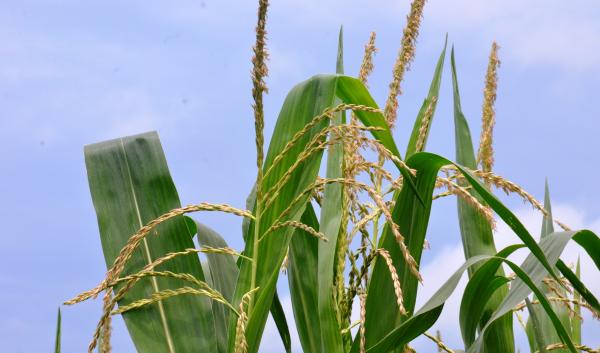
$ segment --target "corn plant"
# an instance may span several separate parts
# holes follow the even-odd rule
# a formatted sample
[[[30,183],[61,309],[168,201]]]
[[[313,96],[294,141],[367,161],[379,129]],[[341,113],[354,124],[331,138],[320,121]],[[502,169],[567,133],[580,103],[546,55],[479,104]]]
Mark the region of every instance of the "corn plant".
[[[273,316],[286,351],[291,352],[290,330],[275,285],[285,271],[298,333],[303,352],[360,353],[411,352],[410,342],[421,335],[430,338],[440,351],[455,352],[430,331],[465,271],[469,278],[459,309],[459,324],[466,352],[515,352],[513,318],[518,318],[529,336],[531,352],[559,349],[564,352],[595,351],[581,343],[581,309],[600,314],[600,303],[579,278],[579,273],[559,259],[564,247],[573,239],[600,266],[600,239],[589,230],[573,231],[552,217],[548,187],[544,205],[514,183],[494,173],[492,144],[499,47],[494,42],[486,75],[480,144],[476,152],[462,109],[453,48],[450,55],[454,104],[456,162],[425,150],[439,94],[446,57],[446,43],[438,59],[429,90],[417,116],[404,154],[392,136],[403,78],[414,57],[424,0],[413,0],[383,111],[367,90],[376,37],[371,33],[357,78],[344,75],[342,31],[339,40],[335,74],[316,75],[294,86],[284,101],[265,154],[263,96],[266,90],[266,36],[267,0],[259,0],[252,75],[256,137],[256,181],[244,207],[203,202],[182,207],[157,134],[150,132],[85,146],[86,166],[108,272],[100,284],[65,303],[74,304],[103,294],[103,310],[88,351],[110,352],[111,316],[121,314],[138,352],[180,352],[257,353],[268,316]],[[419,271],[433,200],[456,196],[465,263],[418,309],[416,303],[421,275]],[[244,249],[231,249],[220,235],[201,222],[201,212],[222,212],[243,218]],[[493,193],[496,188],[524,199],[545,217],[538,243],[520,221]],[[497,218],[508,225],[522,242],[497,250],[493,230]],[[508,257],[522,247],[529,252],[523,263],[517,264]],[[353,303],[358,302],[359,319],[353,322]],[[529,310],[528,322],[524,322],[519,312]],[[564,230],[555,232],[555,222]]]

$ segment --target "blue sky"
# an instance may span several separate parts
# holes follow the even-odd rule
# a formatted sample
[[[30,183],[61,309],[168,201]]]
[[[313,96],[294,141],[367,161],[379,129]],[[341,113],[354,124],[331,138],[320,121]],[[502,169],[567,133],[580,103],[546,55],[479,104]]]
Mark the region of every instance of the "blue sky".
[[[0,140],[1,155],[0,211],[4,224],[0,240],[0,300],[5,306],[0,321],[0,341],[7,352],[49,352],[53,343],[55,312],[59,303],[100,280],[105,270],[84,168],[83,145],[128,134],[158,129],[183,204],[208,200],[242,206],[255,175],[249,70],[256,6],[253,1],[85,1],[59,1],[5,0],[0,10]],[[590,1],[519,1],[431,0],[427,4],[416,59],[403,84],[396,137],[403,146],[427,88],[446,33],[456,50],[463,105],[474,135],[478,137],[483,80],[490,44],[495,39],[500,45],[501,66],[497,106],[496,147],[496,171],[523,186],[541,199],[545,176],[550,182],[557,216],[575,227],[588,227],[600,232],[600,220],[597,152],[600,148],[597,102],[600,83],[600,4]],[[373,96],[383,104],[409,1],[293,0],[272,3],[269,19],[270,93],[265,97],[267,138],[285,95],[294,84],[314,74],[334,71],[338,26],[345,25],[346,73],[356,74],[369,33],[376,30],[379,49],[371,82]],[[424,258],[425,294],[462,261],[454,200],[446,200],[435,206],[428,235],[432,248]],[[64,352],[80,352],[86,347],[99,313],[98,302],[64,309]],[[454,152],[449,70],[447,66],[428,150],[452,157]],[[222,233],[233,247],[241,248],[240,220],[218,215],[201,215],[203,221]],[[456,347],[460,342],[454,314],[446,311],[439,325],[448,343]],[[504,198],[537,234],[540,217],[515,198]],[[134,351],[122,324],[117,322],[114,346],[117,353]],[[598,346],[600,325],[588,318],[583,340]],[[282,351],[275,334],[269,334],[263,352]],[[596,293],[600,293],[597,274],[584,267],[584,275]],[[509,231],[500,224],[497,240],[503,245],[512,239]],[[434,350],[429,342],[417,342],[424,352]],[[285,290],[282,301],[290,305]],[[577,251],[570,249],[571,260]]]

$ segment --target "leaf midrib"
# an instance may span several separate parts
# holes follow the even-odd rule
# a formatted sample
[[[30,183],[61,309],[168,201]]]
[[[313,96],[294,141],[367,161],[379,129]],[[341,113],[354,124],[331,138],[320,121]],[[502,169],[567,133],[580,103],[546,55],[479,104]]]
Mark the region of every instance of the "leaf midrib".
[[[142,228],[144,224],[142,220],[134,187],[127,155],[124,145],[123,139],[119,139],[121,148],[123,153],[126,166],[127,176],[133,199],[134,206],[136,213],[139,228]],[[164,330],[165,336],[170,353],[175,353],[175,351],[170,332],[166,318],[164,307],[162,301],[157,302],[162,325]],[[148,264],[152,263],[152,259],[146,237],[143,238],[144,252],[145,257]],[[156,277],[151,277],[150,279],[155,293],[160,292]]]

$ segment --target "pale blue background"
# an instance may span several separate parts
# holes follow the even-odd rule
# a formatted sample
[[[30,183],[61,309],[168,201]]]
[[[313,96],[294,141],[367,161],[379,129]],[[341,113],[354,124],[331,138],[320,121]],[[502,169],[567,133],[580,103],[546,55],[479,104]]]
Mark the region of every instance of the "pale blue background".
[[[60,302],[99,282],[105,270],[85,173],[82,148],[85,144],[149,130],[158,130],[183,204],[208,200],[242,206],[255,175],[253,129],[249,74],[256,6],[254,1],[59,1],[3,0],[0,9],[0,214],[3,226],[0,232],[0,341],[4,352],[43,352],[52,350],[56,309]],[[415,61],[403,84],[405,94],[401,97],[397,138],[403,146],[426,91],[446,32],[456,47],[464,110],[478,138],[483,80],[491,40],[497,40],[502,47],[496,134],[496,169],[541,197],[545,176],[551,181],[553,198],[572,225],[600,228],[598,173],[599,129],[598,102],[600,83],[600,5],[593,1],[523,1],[429,0]],[[269,136],[284,96],[294,84],[314,74],[333,72],[338,26],[345,25],[346,73],[356,74],[370,30],[378,32],[378,48],[371,88],[379,103],[383,104],[409,1],[274,0],[269,16],[270,92],[266,97],[266,132]],[[435,283],[442,279],[441,272],[458,267],[461,260],[453,199],[436,206],[428,237],[433,247],[424,260]],[[99,314],[98,302],[64,309],[63,352],[81,352],[86,348]],[[453,158],[453,129],[448,66],[428,149]],[[240,220],[226,216],[200,215],[201,219],[224,234],[232,246],[240,248]],[[455,312],[440,326],[447,342],[456,347],[460,342]],[[116,323],[115,352],[130,352],[134,350],[121,323]],[[589,319],[583,340],[598,345],[598,323]],[[271,327],[262,351],[275,353],[282,349]],[[515,198],[506,201],[534,223],[537,218]],[[435,349],[428,341],[419,343],[424,352]],[[290,300],[283,289],[284,304]]]

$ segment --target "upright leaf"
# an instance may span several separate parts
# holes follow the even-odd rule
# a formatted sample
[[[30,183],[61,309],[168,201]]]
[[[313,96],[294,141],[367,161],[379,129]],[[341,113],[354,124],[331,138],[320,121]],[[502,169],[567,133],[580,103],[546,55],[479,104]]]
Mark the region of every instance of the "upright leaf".
[[[491,225],[476,209],[463,199],[457,197],[458,214],[463,248],[466,259],[476,255],[490,255],[496,253],[496,249]],[[473,169],[477,167],[470,130],[461,108],[460,98],[454,54],[454,48],[452,48],[451,57],[452,80],[453,84],[455,137],[456,153],[456,162],[466,167]],[[512,315],[507,315],[495,323],[492,329],[488,330],[485,345],[489,353],[499,352],[506,353],[514,351],[514,339],[512,319]],[[497,307],[508,291],[508,285],[503,285],[500,289],[494,292],[479,322],[481,326],[485,324],[491,314]],[[470,322],[461,322],[461,326],[472,323],[472,318],[465,315],[462,319]],[[477,269],[477,265],[469,268],[469,278]],[[498,267],[497,276],[504,276],[504,271]],[[477,193],[471,192],[477,198],[482,201]]]
[[[416,118],[410,138],[407,148],[407,150],[405,158],[407,159],[416,152],[417,142],[419,138],[425,115],[431,105],[431,116],[425,131],[425,143],[429,134],[431,125],[431,121],[433,118],[437,104],[441,82],[447,44],[447,35],[444,46],[444,47],[438,59],[427,97],[425,98]]]
[[[281,152],[294,135],[302,129],[317,116],[333,105],[336,97],[345,103],[378,107],[360,80],[346,76],[326,75],[318,75],[295,86],[286,98],[276,124],[264,165],[265,174],[271,168],[270,173],[264,178],[262,190],[275,200],[260,215],[258,235],[255,234],[254,222],[251,222],[244,252],[246,256],[253,257],[255,235],[259,240],[255,284],[258,288],[246,330],[250,353],[256,352],[258,347],[274,292],[280,266],[285,256],[293,230],[288,228],[280,228],[263,237],[264,233],[277,221],[299,220],[304,211],[309,195],[301,193],[315,181],[320,166],[322,151],[317,151],[302,161],[298,168],[290,169],[311,139],[327,126],[327,121],[318,122],[301,138],[295,144],[276,165],[272,166],[276,156]],[[357,111],[356,115],[365,125],[378,127],[382,130],[372,131],[373,136],[399,159],[400,154],[382,113]],[[251,290],[252,266],[248,261],[242,261],[233,303],[239,303],[243,295]],[[396,164],[411,189],[416,190],[412,174],[396,159]],[[277,193],[269,193],[270,189],[279,182],[285,173],[289,173],[289,179]],[[235,335],[229,334],[228,352],[232,352],[235,344]],[[230,320],[230,332],[235,332],[236,320]],[[416,192],[417,199],[422,202],[420,195]],[[299,196],[298,202],[291,202]]]
[[[292,237],[288,257],[288,280],[296,326],[303,352],[308,353],[321,353],[321,335],[319,311],[314,309],[318,307],[318,244],[320,240],[298,228]],[[312,206],[309,202],[302,217],[301,222],[319,231],[318,219]]]
[[[107,267],[111,266],[130,236],[147,223],[172,209],[180,207],[180,202],[168,169],[157,133],[152,132],[85,146],[85,158],[91,194],[96,211],[104,255]],[[216,347],[211,302],[206,297],[192,296],[178,296],[140,309],[124,313],[123,317],[137,350],[144,353],[185,352],[208,351]],[[123,275],[132,274],[159,257],[171,252],[181,251],[194,246],[190,232],[183,217],[176,217],[157,226],[135,252],[125,268]],[[181,280],[169,278],[149,278],[140,280],[119,302],[121,306],[149,296],[161,290],[174,289],[190,284]],[[179,256],[157,267],[157,271],[170,271],[178,273],[188,273],[203,281],[204,277],[198,256]]]
[[[556,343],[561,339],[553,328],[553,324],[549,318],[538,305],[532,304],[532,308],[528,311],[533,311],[526,325],[530,346],[533,347],[535,342],[539,344],[537,350],[543,349],[539,345],[540,340],[546,344]],[[545,188],[544,205],[547,215],[543,217],[541,233],[542,238],[549,236],[554,232],[552,213],[551,206],[549,188],[546,180]],[[563,302],[551,302],[552,307],[564,326],[572,332],[570,312]],[[542,284],[542,292],[548,297],[559,295],[555,291],[559,293],[562,297],[567,297],[567,290],[557,285],[553,285],[554,289],[547,284]],[[540,331],[536,332],[533,320],[535,316]],[[567,353],[568,349],[558,349],[557,353]],[[534,297],[533,299],[535,302],[538,298]]]
[[[343,208],[342,199],[343,188],[341,184],[336,183],[326,185],[324,191],[321,207],[320,224],[320,231],[327,237],[328,242],[318,242],[318,308],[322,343],[321,352],[343,353],[343,346],[340,323],[338,319],[338,309],[334,294],[336,292],[335,273],[336,254],[339,246],[338,241],[338,236],[346,236],[340,232]],[[343,144],[338,143],[330,146],[328,150],[326,170],[326,177],[332,179],[343,177]],[[340,27],[336,72],[343,75],[343,33]],[[342,125],[342,114],[338,112],[332,121],[332,125]],[[339,104],[340,99],[336,97],[333,104]]]
[[[572,326],[572,334],[573,340],[575,344],[582,344],[581,333],[581,327],[582,323],[581,314],[581,306],[578,304],[574,304],[574,311],[576,315],[572,318],[571,322]],[[576,270],[575,275],[580,279],[580,258],[578,258],[576,265]],[[576,291],[574,291],[573,295],[576,302],[579,303],[582,298],[580,294]]]
[[[56,331],[55,338],[55,353],[60,353],[61,351],[61,312],[60,307],[59,307],[57,315]]]
[[[528,310],[529,316],[529,323],[528,323],[531,327],[531,334],[534,338],[535,344],[538,348],[536,349],[532,349],[532,352],[538,351],[541,353],[547,353],[546,346],[547,344],[544,338],[544,333],[540,324],[540,322],[535,309],[529,298],[525,298],[526,306]],[[531,341],[530,334],[528,331],[528,336]]]
[[[323,151],[318,151],[304,160],[298,168],[290,170],[311,139],[327,126],[328,121],[324,120],[318,123],[303,136],[276,165],[273,165],[275,158],[296,133],[301,130],[318,115],[333,104],[337,80],[337,76],[316,76],[295,86],[286,98],[276,124],[264,165],[265,174],[270,168],[272,170],[264,177],[262,189],[268,197],[276,196],[272,203],[261,212],[258,233],[255,232],[255,222],[250,223],[244,254],[257,260],[255,269],[249,261],[242,261],[233,302],[238,303],[243,295],[252,289],[252,272],[256,269],[255,284],[259,289],[254,295],[254,302],[247,326],[246,335],[250,353],[257,351],[274,293],[280,267],[286,253],[293,230],[289,228],[281,228],[265,235],[266,231],[277,221],[298,220],[304,211],[309,195],[300,194],[316,180]],[[270,191],[289,170],[289,180],[277,193]],[[229,334],[229,352],[233,352],[235,335]],[[230,320],[230,332],[235,332],[235,320]],[[259,238],[258,248],[254,249],[255,236]],[[300,197],[299,203],[291,204],[296,197]],[[282,212],[291,205],[290,209],[281,217]],[[254,256],[256,250],[258,255]]]
[[[389,253],[397,270],[401,284],[404,306],[410,315],[402,317],[396,306],[396,297],[392,280],[386,263],[378,258],[375,261],[369,283],[366,304],[365,340],[367,348],[372,347],[387,335],[394,328],[411,317],[415,306],[418,287],[418,281],[404,260],[399,246],[388,224],[385,225],[378,247],[386,249]],[[392,212],[392,217],[395,223],[399,225],[400,232],[405,238],[405,244],[418,264],[421,257],[431,209],[432,196],[438,171],[441,166],[447,164],[445,160],[435,158],[435,155],[420,153],[412,156],[407,162],[409,166],[417,171],[415,182],[417,192],[423,197],[423,205],[419,202],[414,192],[409,188],[403,188],[394,200],[396,205]],[[359,340],[355,339],[351,352],[358,352]]]
[[[210,275],[212,282],[213,288],[220,292],[226,300],[231,301],[235,287],[235,283],[239,271],[232,255],[207,253],[206,255],[208,262],[209,273],[205,273],[206,276]],[[222,304],[217,302],[212,302],[212,309],[214,317],[215,332],[218,352],[225,352],[227,347],[228,327],[229,318],[230,314],[229,309]],[[197,230],[198,241],[201,246],[206,246],[216,248],[228,247],[226,241],[215,231],[201,223],[197,222],[196,226]]]

